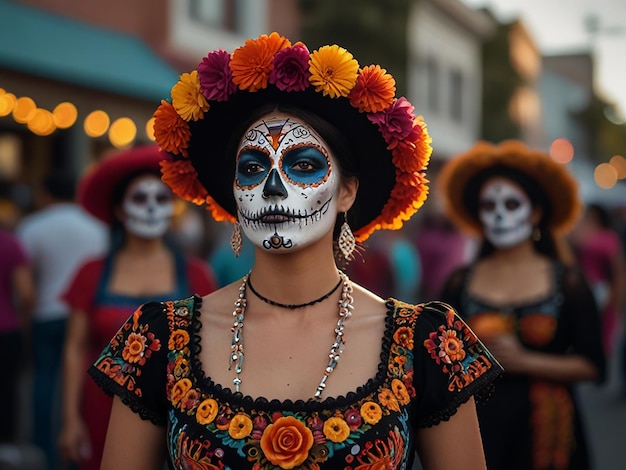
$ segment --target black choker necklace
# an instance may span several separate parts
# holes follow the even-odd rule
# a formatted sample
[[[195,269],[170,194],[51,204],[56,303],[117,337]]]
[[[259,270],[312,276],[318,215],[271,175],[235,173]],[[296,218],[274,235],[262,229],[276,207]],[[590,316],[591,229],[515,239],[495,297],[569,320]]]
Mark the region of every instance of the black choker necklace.
[[[266,303],[279,307],[289,309],[297,309],[312,305],[323,301],[333,294],[339,287],[342,283],[342,279],[340,278],[339,282],[327,293],[320,297],[312,301],[306,303],[298,304],[285,304],[274,301],[263,296],[255,290],[252,284],[249,275],[246,282],[248,286],[254,295]]]

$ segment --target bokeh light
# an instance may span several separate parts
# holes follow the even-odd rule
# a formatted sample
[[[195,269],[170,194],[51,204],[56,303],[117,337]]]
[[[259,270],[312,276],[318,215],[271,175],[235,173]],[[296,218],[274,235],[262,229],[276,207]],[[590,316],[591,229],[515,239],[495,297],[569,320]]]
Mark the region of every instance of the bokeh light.
[[[594,173],[594,180],[598,186],[604,189],[609,189],[615,186],[618,179],[618,175],[617,171],[613,166],[608,163],[601,163],[595,168]]]
[[[25,124],[29,121],[31,113],[33,113],[37,107],[33,99],[29,97],[21,97],[16,100],[15,105],[13,109],[13,117],[15,121],[21,124]]]
[[[550,147],[549,153],[552,159],[557,162],[563,164],[569,163],[573,159],[574,155],[574,147],[568,139],[564,138],[556,138],[552,143]]]
[[[12,113],[15,106],[17,100],[15,95],[11,93],[4,93],[0,95],[0,117],[5,117]]]
[[[54,109],[52,113],[54,122],[58,128],[62,129],[66,129],[74,125],[77,119],[78,113],[76,106],[72,103],[68,102],[62,102],[57,105]]]
[[[610,159],[609,164],[616,170],[618,179],[626,179],[626,158],[620,155],[615,155]]]
[[[91,137],[99,137],[105,134],[109,127],[110,119],[107,113],[101,110],[97,110],[92,112],[85,118],[84,125],[84,129],[87,135]]]
[[[154,125],[155,119],[156,118],[152,117],[146,122],[145,131],[147,136],[151,141],[155,141],[154,130]]]
[[[57,128],[54,122],[53,116],[51,112],[45,109],[40,108],[36,108],[30,115],[27,125],[28,129],[36,135],[45,136],[52,134]]]
[[[137,132],[137,128],[134,122],[130,118],[124,117],[118,119],[112,123],[109,132],[109,140],[115,147],[120,148],[124,147],[132,143],[136,136]]]

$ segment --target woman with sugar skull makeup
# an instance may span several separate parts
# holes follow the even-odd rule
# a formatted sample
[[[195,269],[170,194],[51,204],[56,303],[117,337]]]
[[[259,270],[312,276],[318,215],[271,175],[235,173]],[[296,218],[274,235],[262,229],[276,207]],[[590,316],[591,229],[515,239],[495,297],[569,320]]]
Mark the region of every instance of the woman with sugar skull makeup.
[[[572,388],[574,384],[585,381],[603,381],[606,363],[602,351],[599,314],[590,289],[580,271],[570,266],[569,253],[563,249],[563,236],[572,226],[581,211],[576,182],[565,167],[554,161],[545,153],[530,149],[518,141],[505,141],[498,146],[481,141],[467,152],[454,158],[441,171],[439,185],[449,217],[463,230],[481,239],[482,245],[476,260],[451,274],[440,297],[453,305],[503,366],[505,371],[490,400],[477,408],[489,470],[509,470],[592,469],[581,418]]]
[[[163,101],[155,114],[155,135],[160,146],[175,158],[163,165],[163,178],[177,195],[206,206],[216,220],[233,222],[232,248],[237,253],[245,242],[255,246],[255,262],[249,274],[209,295],[142,305],[90,368],[90,375],[107,391],[115,395],[102,468],[159,468],[166,459],[170,468],[278,469],[371,468],[410,469],[418,450],[424,469],[456,468],[485,469],[474,398],[482,398],[502,369],[451,308],[437,301],[415,306],[393,299],[382,299],[352,282],[337,265],[352,258],[355,245],[380,228],[397,229],[422,205],[427,193],[425,171],[431,149],[426,127],[405,98],[396,98],[394,78],[378,66],[360,67],[350,52],[334,44],[312,51],[273,32],[250,40],[231,54],[222,50],[210,52],[195,71],[183,75],[172,90],[171,102]],[[128,353],[134,337],[143,339],[139,350],[150,351],[150,356],[137,361]]]
[[[108,342],[115,337],[120,325],[131,316],[137,305],[150,300],[165,299],[175,296],[187,296],[196,292],[209,293],[216,288],[212,273],[202,261],[185,257],[164,240],[174,213],[174,196],[169,187],[160,180],[160,163],[165,156],[156,145],[144,145],[127,150],[106,158],[81,180],[78,190],[78,202],[90,213],[111,227],[111,249],[105,257],[89,261],[79,269],[64,298],[71,308],[64,354],[63,389],[63,425],[59,441],[60,449],[67,460],[77,462],[80,469],[99,469],[112,400],[84,375],[85,365],[93,361]],[[150,351],[134,351],[137,344],[130,345],[129,354],[137,354],[137,360],[149,356]]]

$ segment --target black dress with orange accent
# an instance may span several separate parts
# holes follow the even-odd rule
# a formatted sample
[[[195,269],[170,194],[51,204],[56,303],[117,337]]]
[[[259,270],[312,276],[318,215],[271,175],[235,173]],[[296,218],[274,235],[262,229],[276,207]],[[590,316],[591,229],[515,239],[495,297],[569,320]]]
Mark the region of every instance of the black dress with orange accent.
[[[204,374],[199,357],[200,311],[201,297],[142,305],[122,327],[89,370],[90,375],[107,393],[118,395],[124,403],[143,418],[167,428],[168,465],[170,469],[252,469],[257,470],[296,469],[410,469],[414,463],[416,431],[448,419],[473,395],[479,403],[489,394],[493,381],[503,370],[468,327],[449,306],[439,302],[411,305],[391,299],[387,302],[386,330],[380,344],[381,352],[378,373],[362,386],[344,396],[316,400],[280,401],[267,398],[250,398],[214,382]]]
[[[589,452],[584,433],[584,427],[573,385],[521,375],[508,375],[505,371],[490,400],[477,407],[488,467],[491,470],[580,470],[592,468]],[[578,354],[587,358],[600,369],[599,383],[604,379],[605,361],[601,340],[600,317],[590,289],[579,270],[554,262],[551,291],[547,296],[522,303],[507,305],[492,305],[487,301],[469,293],[467,287],[472,274],[471,266],[460,268],[450,276],[441,295],[443,300],[455,306],[461,316],[481,339],[489,334],[506,331],[515,333],[525,348],[549,354]]]

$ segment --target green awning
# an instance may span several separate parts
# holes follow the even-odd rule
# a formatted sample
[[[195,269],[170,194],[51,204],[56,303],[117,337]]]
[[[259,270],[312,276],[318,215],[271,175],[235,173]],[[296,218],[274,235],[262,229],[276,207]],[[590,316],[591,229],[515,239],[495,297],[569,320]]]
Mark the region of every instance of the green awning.
[[[98,27],[7,0],[0,0],[0,69],[11,70],[135,98],[158,101],[167,98],[179,75],[174,69],[161,59],[137,37]],[[2,83],[0,72],[0,88]]]

